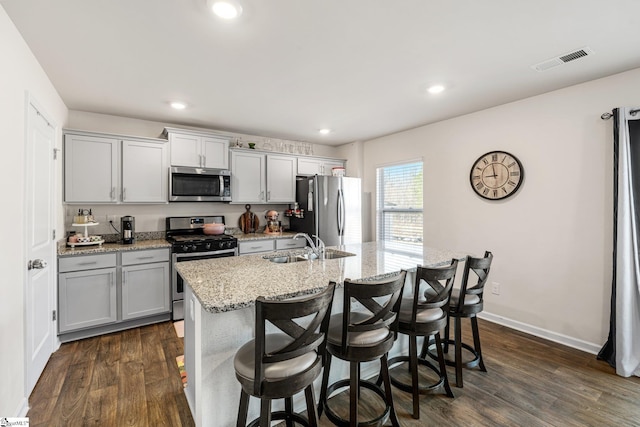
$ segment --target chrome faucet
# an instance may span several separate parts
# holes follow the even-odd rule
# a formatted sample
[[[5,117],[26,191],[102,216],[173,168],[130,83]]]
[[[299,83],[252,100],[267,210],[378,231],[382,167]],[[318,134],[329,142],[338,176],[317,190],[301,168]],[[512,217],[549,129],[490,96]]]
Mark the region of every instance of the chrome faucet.
[[[298,233],[292,237],[296,239],[304,237],[307,241],[313,253],[319,258],[324,258],[325,246],[324,242],[316,235],[312,235],[317,241],[317,245],[313,240],[308,234],[304,233]]]

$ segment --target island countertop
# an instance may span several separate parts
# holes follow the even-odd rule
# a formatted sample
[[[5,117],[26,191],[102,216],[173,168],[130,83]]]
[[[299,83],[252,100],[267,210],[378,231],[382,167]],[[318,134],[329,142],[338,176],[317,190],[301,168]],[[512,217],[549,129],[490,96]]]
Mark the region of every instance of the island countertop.
[[[373,279],[380,278],[397,273],[403,269],[410,270],[419,265],[434,267],[448,265],[453,258],[461,260],[468,254],[459,252],[429,248],[424,248],[423,257],[400,254],[385,249],[380,243],[370,242],[361,244],[338,246],[332,248],[354,254],[345,258],[306,261],[278,264],[264,258],[275,256],[276,252],[266,254],[250,255],[181,262],[174,266],[200,302],[205,310],[212,313],[227,312],[253,306],[255,299],[260,296],[276,299],[287,298],[315,292],[327,286],[330,281],[341,283],[347,278],[352,280]]]

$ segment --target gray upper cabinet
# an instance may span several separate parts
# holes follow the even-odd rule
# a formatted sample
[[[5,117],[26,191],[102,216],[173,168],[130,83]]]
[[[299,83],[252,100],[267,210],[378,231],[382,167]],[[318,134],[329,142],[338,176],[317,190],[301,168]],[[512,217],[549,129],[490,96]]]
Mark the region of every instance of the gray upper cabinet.
[[[325,175],[329,176],[332,175],[332,167],[344,167],[344,162],[340,160],[332,159],[313,158],[305,157],[299,157],[297,161],[297,175]]]
[[[119,185],[119,139],[97,136],[66,134],[64,144],[64,173],[65,203],[82,203],[86,202],[103,203],[112,203],[117,202]]]
[[[168,168],[166,144],[151,142],[124,140],[122,144],[122,187],[121,202],[126,203],[162,203],[167,202],[168,188]]]
[[[232,191],[233,203],[290,203],[295,201],[296,157],[292,156],[269,154],[240,149],[231,151]]]
[[[228,157],[229,147],[229,138],[204,132],[190,131],[179,129],[165,128],[165,133],[168,137],[171,146],[170,161],[171,166],[195,167],[202,168],[229,169]]]
[[[130,137],[82,132],[77,133],[66,131],[64,145],[64,199],[66,203],[166,203],[168,199],[167,189],[168,183],[168,166],[167,143],[163,140]]]

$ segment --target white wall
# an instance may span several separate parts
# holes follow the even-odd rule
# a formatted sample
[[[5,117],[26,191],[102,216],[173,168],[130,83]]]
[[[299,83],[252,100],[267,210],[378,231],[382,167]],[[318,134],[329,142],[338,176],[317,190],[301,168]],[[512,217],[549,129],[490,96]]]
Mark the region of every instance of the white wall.
[[[487,249],[495,254],[490,280],[501,284],[500,296],[485,292],[485,312],[505,319],[509,323],[595,352],[605,342],[608,330],[612,261],[612,121],[601,121],[600,115],[616,106],[640,105],[640,68],[631,71],[370,141],[364,142],[364,189],[375,195],[375,168],[384,164],[422,157],[424,161],[424,240],[426,246],[443,247],[480,255]],[[525,179],[517,194],[503,201],[487,201],[474,194],[469,183],[469,168],[479,156],[491,150],[504,150],[516,155],[524,165]]]
[[[61,148],[61,128],[66,124],[67,109],[54,88],[2,7],[0,7],[0,55],[3,59],[3,64],[0,68],[0,120],[2,132],[1,144],[4,162],[0,171],[0,180],[3,184],[3,199],[0,219],[3,250],[0,259],[0,269],[2,276],[0,283],[0,340],[2,347],[0,354],[0,377],[3,385],[0,389],[0,416],[13,417],[25,410],[24,319],[24,297],[23,293],[26,269],[25,248],[23,242],[25,237],[24,204],[25,128],[25,95],[27,91],[58,126],[56,146]]]

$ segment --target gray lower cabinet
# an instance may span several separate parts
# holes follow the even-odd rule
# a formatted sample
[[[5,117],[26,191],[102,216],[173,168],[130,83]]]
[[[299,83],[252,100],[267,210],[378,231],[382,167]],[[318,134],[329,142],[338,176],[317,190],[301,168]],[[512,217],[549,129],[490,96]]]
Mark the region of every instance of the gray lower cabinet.
[[[254,254],[264,252],[269,252],[274,250],[274,239],[262,239],[260,240],[253,240],[241,241],[238,243],[239,253],[241,255]]]
[[[122,264],[122,319],[127,320],[166,312],[170,311],[170,296],[168,250],[156,250],[155,254],[150,251],[137,251],[135,254],[123,253]],[[147,258],[156,258],[166,252],[166,261],[149,263]],[[135,265],[124,265],[135,262],[136,258],[142,263]],[[125,257],[132,254],[137,257]]]
[[[59,313],[59,329],[60,333],[113,323],[117,321],[117,283],[116,254],[105,254],[61,259],[59,265],[58,301]]]
[[[58,325],[60,341],[64,342],[157,322],[169,320],[171,316],[171,296],[169,262],[169,248],[137,250],[94,255],[79,255],[59,258],[58,297]]]
[[[243,255],[254,254],[273,251],[276,250],[285,250],[303,248],[306,246],[306,240],[302,239],[284,238],[275,238],[271,239],[267,238],[262,239],[248,240],[239,242],[239,255]]]

